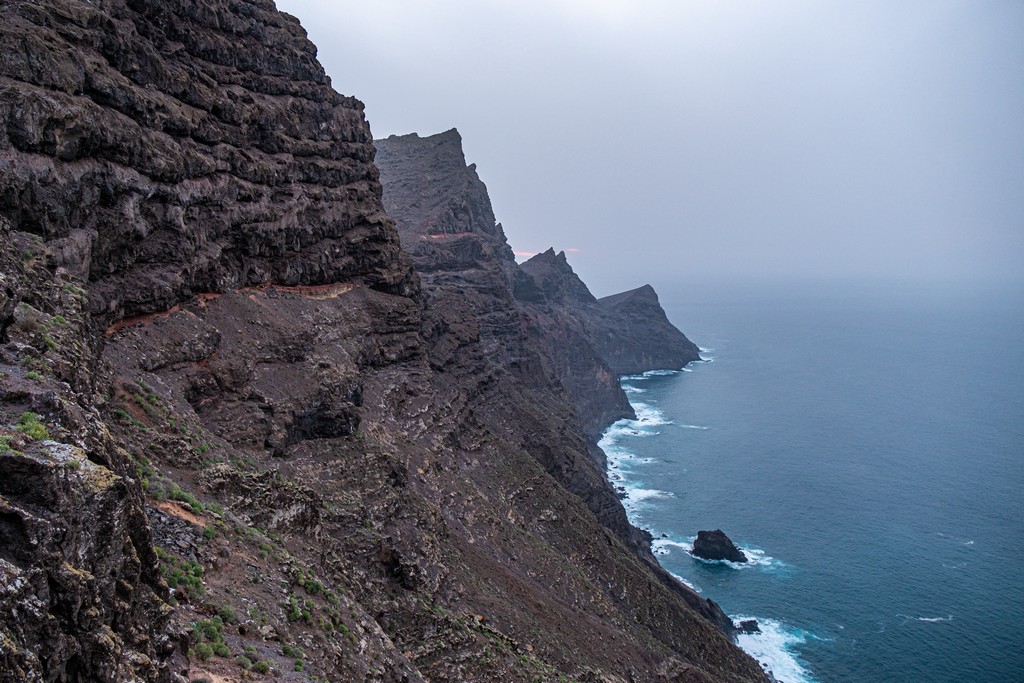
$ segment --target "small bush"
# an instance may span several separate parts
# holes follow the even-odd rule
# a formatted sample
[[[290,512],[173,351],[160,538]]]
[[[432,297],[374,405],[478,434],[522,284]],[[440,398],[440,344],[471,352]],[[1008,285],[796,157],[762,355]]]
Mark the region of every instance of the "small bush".
[[[167,495],[169,499],[187,503],[195,512],[199,513],[204,510],[204,505],[190,493],[182,489],[177,485],[173,485]]]
[[[223,620],[223,623],[235,623],[237,619],[236,615],[231,607],[227,605],[221,605],[217,611],[218,616]]]
[[[240,655],[235,658],[235,661],[242,669],[247,670],[252,668],[253,664],[251,660],[247,657],[243,655]]]
[[[252,669],[254,671],[261,674],[267,674],[271,669],[271,664],[266,660],[261,660],[253,664]]]
[[[214,647],[207,643],[200,643],[195,646],[194,650],[195,654],[200,660],[205,661],[209,660],[214,654]]]
[[[229,649],[224,642],[220,642],[213,645],[215,654],[219,657],[226,658],[230,658],[231,654]]]
[[[20,431],[33,440],[48,440],[50,436],[45,426],[39,420],[39,415],[32,412],[26,412],[21,415],[15,429]]]

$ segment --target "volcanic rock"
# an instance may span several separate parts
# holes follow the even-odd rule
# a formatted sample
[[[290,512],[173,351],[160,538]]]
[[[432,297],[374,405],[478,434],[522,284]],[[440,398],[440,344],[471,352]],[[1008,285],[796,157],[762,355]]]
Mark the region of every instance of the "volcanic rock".
[[[742,563],[747,561],[745,554],[719,529],[711,531],[699,531],[693,546],[693,554],[706,560],[726,560],[731,562]]]

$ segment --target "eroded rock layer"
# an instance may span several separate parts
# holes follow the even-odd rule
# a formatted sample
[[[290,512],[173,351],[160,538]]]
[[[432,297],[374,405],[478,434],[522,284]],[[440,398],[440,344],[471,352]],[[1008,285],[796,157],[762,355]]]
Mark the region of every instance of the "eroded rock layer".
[[[536,281],[516,267],[473,169],[445,162],[426,185],[427,234],[442,237],[410,249],[423,290],[382,204],[372,142],[359,101],[334,93],[297,21],[262,1],[45,0],[1,5],[0,106],[0,419],[0,681],[236,681],[270,674],[281,680],[433,681],[762,681],[761,669],[730,642],[718,607],[682,587],[648,558],[591,455],[579,413],[545,346],[537,344],[523,300],[548,304]],[[462,192],[465,205],[444,203]]]

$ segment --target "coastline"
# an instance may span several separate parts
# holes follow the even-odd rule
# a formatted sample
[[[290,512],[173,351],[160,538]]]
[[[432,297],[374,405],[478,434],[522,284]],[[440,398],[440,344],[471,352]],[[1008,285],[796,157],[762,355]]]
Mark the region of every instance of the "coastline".
[[[605,478],[621,501],[630,524],[651,538],[650,551],[659,567],[686,588],[710,602],[700,587],[662,565],[660,557],[669,553],[668,546],[676,547],[698,562],[724,565],[736,570],[782,563],[766,555],[762,549],[742,547],[753,561],[744,565],[723,561],[708,561],[692,556],[691,551],[695,535],[682,538],[669,537],[664,531],[653,529],[640,514],[640,509],[651,502],[676,497],[676,492],[643,486],[629,476],[631,464],[651,464],[654,459],[638,456],[619,444],[621,439],[654,437],[660,434],[658,427],[671,424],[687,429],[708,430],[706,425],[680,424],[664,415],[659,409],[641,399],[647,389],[633,385],[658,377],[674,376],[693,371],[689,364],[677,370],[653,369],[640,373],[619,375],[618,380],[636,415],[635,419],[621,419],[605,426],[597,445],[605,455]],[[782,683],[816,683],[816,679],[799,661],[793,648],[805,642],[810,635],[770,617],[754,616],[745,613],[729,614],[722,610],[734,629],[728,634],[735,644],[759,663],[772,680]],[[755,633],[739,631],[738,625],[745,620],[756,620],[760,631]],[[700,362],[710,363],[715,360],[701,357]],[[711,350],[700,348],[702,354]]]

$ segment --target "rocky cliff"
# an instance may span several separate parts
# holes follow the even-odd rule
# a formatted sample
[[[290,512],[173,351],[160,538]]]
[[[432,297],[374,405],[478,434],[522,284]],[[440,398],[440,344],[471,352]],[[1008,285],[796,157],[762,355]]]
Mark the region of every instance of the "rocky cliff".
[[[686,590],[644,556],[591,456],[578,411],[544,348],[536,345],[522,301],[547,301],[534,280],[516,267],[471,168],[440,167],[424,188],[428,238],[414,248],[396,211],[410,256],[400,250],[399,232],[384,210],[372,142],[359,102],[333,91],[297,21],[263,1],[45,0],[3,3],[0,13],[0,210],[0,681],[232,681],[270,675],[282,680],[453,681],[613,680],[764,681],[759,667],[728,641],[713,604]]]

